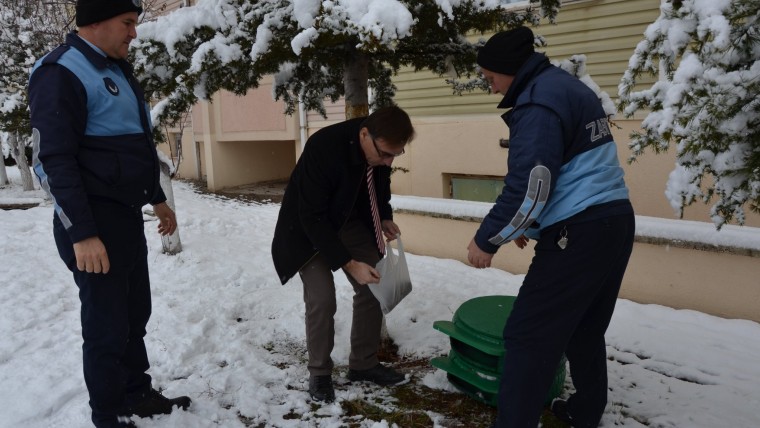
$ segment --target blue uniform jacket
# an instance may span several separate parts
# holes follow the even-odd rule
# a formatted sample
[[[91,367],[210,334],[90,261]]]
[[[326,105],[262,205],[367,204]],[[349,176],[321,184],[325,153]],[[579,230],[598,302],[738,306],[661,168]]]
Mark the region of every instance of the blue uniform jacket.
[[[56,212],[74,243],[98,234],[90,207],[92,201],[113,202],[127,207],[138,208],[148,203],[156,204],[166,200],[159,183],[159,164],[152,136],[152,128],[143,92],[133,76],[131,67],[125,60],[112,60],[72,32],[65,38],[67,42],[37,61],[30,75],[29,96],[34,147],[34,170],[43,188],[53,199]]]
[[[574,216],[581,222],[584,211],[595,218],[599,218],[632,212],[623,175],[617,156],[616,146],[609,128],[606,115],[596,94],[580,80],[550,63],[543,54],[534,53],[520,69],[499,107],[511,109],[502,116],[510,130],[508,169],[503,190],[477,232],[475,238],[476,243],[484,252],[495,253],[500,246],[523,235],[537,239],[542,229]]]

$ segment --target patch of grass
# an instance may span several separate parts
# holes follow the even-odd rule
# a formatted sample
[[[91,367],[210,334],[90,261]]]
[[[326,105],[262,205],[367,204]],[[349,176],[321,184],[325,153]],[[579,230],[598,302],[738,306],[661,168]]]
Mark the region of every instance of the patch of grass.
[[[462,394],[433,389],[411,382],[404,385],[399,386],[392,395],[398,399],[398,405],[408,410],[415,409],[433,412],[442,416],[446,421],[445,427],[490,427],[496,416],[496,409]]]
[[[370,384],[362,386],[367,398],[359,398],[339,401],[342,410],[341,427],[358,428],[368,421],[385,421],[391,426],[395,425],[401,428],[431,428],[435,426],[450,428],[489,428],[495,420],[497,412],[495,408],[474,399],[463,393],[432,389],[420,383],[420,378],[436,369],[431,366],[429,359],[412,358],[398,354],[398,347],[391,341],[383,342],[378,355],[379,359],[399,371],[413,374],[409,382],[393,387],[381,387]],[[303,343],[291,340],[277,341],[263,345],[272,357],[272,363],[280,367],[306,363],[306,351]],[[545,410],[541,417],[542,427],[547,428],[570,428],[554,417],[549,410]],[[310,402],[309,418],[313,421],[326,416],[318,414],[323,403]],[[292,411],[284,419],[300,420],[305,415]],[[334,368],[334,378],[336,373],[348,370],[346,366]],[[346,388],[342,380],[336,383],[336,388]],[[240,419],[248,426],[252,426],[253,420]],[[291,385],[287,385],[287,389],[297,389]]]
[[[360,399],[340,402],[344,411],[354,422],[347,423],[349,427],[359,427],[362,418],[378,421],[384,420],[403,428],[429,428],[434,426],[433,420],[428,416],[428,412],[439,415],[438,425],[453,428],[489,428],[496,419],[497,410],[462,393],[450,392],[429,388],[416,382],[419,379],[415,375],[410,382],[394,387],[390,387],[388,393],[394,400],[389,411],[386,406],[381,407]],[[419,372],[432,370],[428,359],[406,360],[400,357],[394,367],[403,370],[415,369]],[[542,428],[570,428],[567,424],[555,418],[547,408],[541,416]]]
[[[246,427],[257,428],[265,428],[266,424],[265,423],[261,423],[257,425],[253,425],[254,423],[254,419],[249,417],[247,417],[239,413],[238,414],[238,418]]]
[[[434,426],[433,420],[428,416],[428,412],[439,415],[443,420],[437,420],[438,424],[448,427],[474,428],[489,427],[495,418],[496,412],[494,408],[470,398],[464,394],[454,393],[429,388],[416,382],[417,378],[413,377],[408,383],[388,388],[388,395],[394,399],[391,406],[380,407],[361,399],[340,402],[344,412],[355,421],[357,416],[368,419],[378,421],[384,420],[390,424],[405,428],[429,428]],[[398,357],[394,368],[404,370],[415,369],[419,371],[432,370],[428,359],[409,360]],[[359,419],[355,424],[350,426],[359,426]]]
[[[396,424],[400,427],[409,428],[425,428],[432,427],[433,424],[429,417],[423,412],[418,410],[412,411],[401,409],[389,412],[363,400],[352,400],[340,402],[344,411],[346,416],[357,421],[355,422],[348,422],[349,427],[361,427],[361,420],[366,419],[377,421],[385,420],[390,424]],[[354,416],[361,416],[358,419]]]
[[[540,420],[542,424],[542,428],[571,428],[570,426],[556,418],[549,409],[545,409],[542,415]]]

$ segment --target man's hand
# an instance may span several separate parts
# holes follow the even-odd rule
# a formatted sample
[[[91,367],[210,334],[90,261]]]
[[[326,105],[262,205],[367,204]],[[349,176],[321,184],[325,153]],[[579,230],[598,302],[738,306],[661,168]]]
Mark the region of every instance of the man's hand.
[[[343,266],[343,269],[360,284],[365,285],[369,283],[379,283],[381,276],[379,272],[371,266],[365,263],[357,261],[353,259]]]
[[[385,237],[388,242],[395,240],[398,234],[400,234],[400,229],[396,223],[391,220],[384,220],[380,223]]]
[[[486,252],[485,252],[478,247],[473,238],[468,246],[468,260],[471,265],[477,268],[486,268],[491,266],[491,262],[494,255]]]
[[[101,273],[106,274],[110,269],[110,263],[106,249],[99,237],[94,236],[75,243],[73,245],[78,270],[90,273]]]
[[[528,238],[523,235],[520,236],[520,237],[514,240],[514,242],[520,249],[524,249],[529,241],[530,241],[529,238]]]
[[[154,212],[160,222],[158,226],[158,233],[163,236],[170,235],[174,233],[177,227],[176,217],[174,211],[164,202],[152,206],[154,211]]]

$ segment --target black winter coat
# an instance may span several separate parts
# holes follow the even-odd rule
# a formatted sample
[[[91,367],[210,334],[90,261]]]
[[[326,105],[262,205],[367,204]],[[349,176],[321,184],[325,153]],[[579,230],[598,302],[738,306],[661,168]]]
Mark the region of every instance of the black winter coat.
[[[311,258],[320,253],[334,272],[353,258],[339,238],[339,232],[355,208],[369,230],[373,230],[366,180],[367,163],[359,142],[359,134],[364,118],[356,118],[323,128],[309,138],[289,180],[281,206],[272,244],[272,257],[280,280],[283,285],[299,271]],[[390,205],[390,168],[386,166],[375,167],[375,186],[378,198],[378,206],[381,220],[392,220],[392,209]]]

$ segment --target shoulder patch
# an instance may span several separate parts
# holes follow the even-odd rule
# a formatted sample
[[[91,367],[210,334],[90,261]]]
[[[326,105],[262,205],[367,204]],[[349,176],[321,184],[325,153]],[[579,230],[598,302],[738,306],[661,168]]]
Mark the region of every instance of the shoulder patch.
[[[103,80],[106,88],[108,92],[115,96],[119,95],[120,90],[116,83],[110,78],[108,77],[104,77]]]

